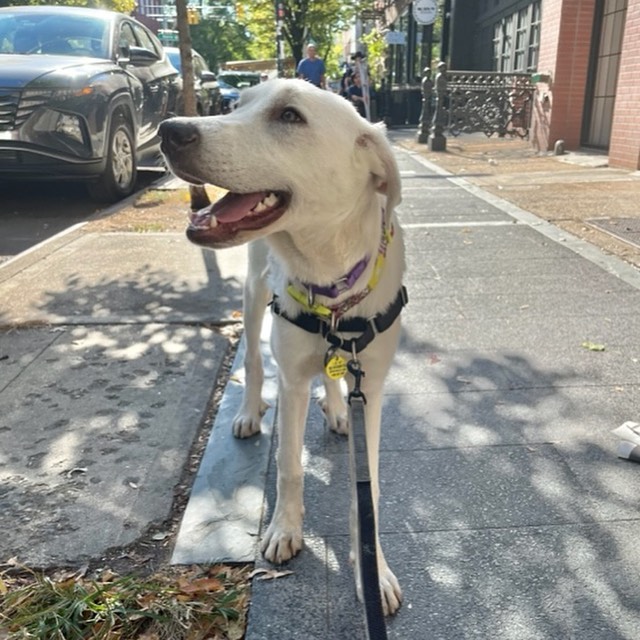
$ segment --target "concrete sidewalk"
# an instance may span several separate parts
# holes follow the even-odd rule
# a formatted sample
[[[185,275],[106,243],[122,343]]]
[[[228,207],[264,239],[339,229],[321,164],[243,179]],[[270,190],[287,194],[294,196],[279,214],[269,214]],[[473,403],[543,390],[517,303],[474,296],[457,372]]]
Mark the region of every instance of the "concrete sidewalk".
[[[245,267],[244,248],[219,254],[205,253],[188,243],[183,234],[92,233],[80,225],[0,267],[0,491],[0,562],[14,557],[31,567],[75,565],[102,557],[109,549],[133,543],[152,530],[164,532],[176,490],[188,465],[191,448],[208,411],[210,398],[230,341],[215,328],[241,309],[241,288]],[[166,544],[161,535],[148,546]]]
[[[399,154],[405,192],[399,215],[407,231],[409,305],[404,314],[404,337],[387,385],[381,455],[381,536],[387,558],[404,588],[405,606],[388,624],[390,638],[476,639],[635,639],[640,627],[640,559],[637,549],[640,466],[616,458],[616,440],[609,431],[628,419],[638,419],[640,383],[640,276],[635,269],[572,237],[549,224],[458,179],[452,181],[418,155]],[[314,406],[308,426],[305,450],[305,545],[303,553],[287,565],[294,575],[268,582],[254,582],[247,640],[364,640],[362,609],[356,600],[348,557],[348,469],[346,441],[326,431],[319,410]],[[275,500],[275,475],[273,465],[268,476],[265,523]],[[587,341],[606,345],[601,353],[581,346]]]
[[[636,551],[640,466],[615,458],[617,440],[609,432],[626,420],[639,420],[640,278],[636,269],[470,182],[470,176],[452,177],[406,146],[397,150],[405,189],[399,216],[406,229],[410,304],[404,312],[404,336],[386,387],[381,457],[381,536],[389,562],[405,590],[405,605],[389,625],[389,638],[635,640],[640,623],[640,559]],[[75,564],[132,541],[165,520],[229,343],[214,327],[239,309],[245,256],[244,249],[204,254],[178,234],[96,233],[77,228],[0,269],[0,463],[0,559],[12,557],[36,566]],[[348,469],[346,440],[326,431],[316,405],[312,406],[305,443],[305,550],[287,566],[294,574],[272,581],[254,581],[247,640],[363,640],[362,608],[356,600],[348,557]],[[243,381],[238,360],[201,465],[174,555],[177,562],[260,559],[256,546],[276,496],[270,412],[262,435],[240,444],[229,437],[229,421]],[[606,346],[603,352],[584,348],[587,342]],[[266,392],[273,398],[272,368]]]

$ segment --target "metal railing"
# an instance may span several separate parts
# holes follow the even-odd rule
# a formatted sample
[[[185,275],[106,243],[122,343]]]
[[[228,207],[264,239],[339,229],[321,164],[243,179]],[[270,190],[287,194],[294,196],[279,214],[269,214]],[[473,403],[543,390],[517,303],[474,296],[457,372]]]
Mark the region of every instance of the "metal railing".
[[[444,98],[439,91],[436,100],[442,100],[441,113],[443,129],[454,136],[464,133],[481,132],[489,136],[496,134],[501,137],[508,136],[527,138],[529,134],[535,86],[531,82],[531,74],[523,73],[479,72],[469,71],[447,71],[442,85],[444,89]]]

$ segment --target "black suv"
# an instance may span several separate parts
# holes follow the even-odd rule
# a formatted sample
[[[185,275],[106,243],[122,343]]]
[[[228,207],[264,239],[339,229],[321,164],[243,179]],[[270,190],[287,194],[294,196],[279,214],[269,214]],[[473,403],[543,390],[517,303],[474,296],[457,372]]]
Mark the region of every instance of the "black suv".
[[[92,197],[104,201],[115,201],[131,193],[134,189],[138,165],[158,161],[160,140],[155,133],[161,121],[175,112],[180,90],[177,72],[168,60],[160,42],[149,29],[126,15],[103,10],[57,6],[27,6],[0,8],[0,179],[37,178],[86,179]]]

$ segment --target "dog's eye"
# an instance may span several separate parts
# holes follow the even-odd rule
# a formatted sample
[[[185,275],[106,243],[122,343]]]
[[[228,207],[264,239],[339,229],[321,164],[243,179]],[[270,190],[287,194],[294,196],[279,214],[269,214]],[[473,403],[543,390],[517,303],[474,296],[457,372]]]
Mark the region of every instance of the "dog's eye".
[[[294,108],[288,107],[283,110],[280,116],[280,120],[286,123],[293,123],[304,122],[302,117]]]

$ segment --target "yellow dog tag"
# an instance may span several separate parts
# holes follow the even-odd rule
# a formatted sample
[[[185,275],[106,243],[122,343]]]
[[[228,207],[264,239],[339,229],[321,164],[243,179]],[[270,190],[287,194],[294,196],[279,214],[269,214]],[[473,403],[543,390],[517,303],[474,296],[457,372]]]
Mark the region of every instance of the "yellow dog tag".
[[[333,380],[336,380],[344,377],[347,372],[347,360],[341,356],[337,354],[335,349],[330,349],[325,356],[325,372],[328,377]]]

